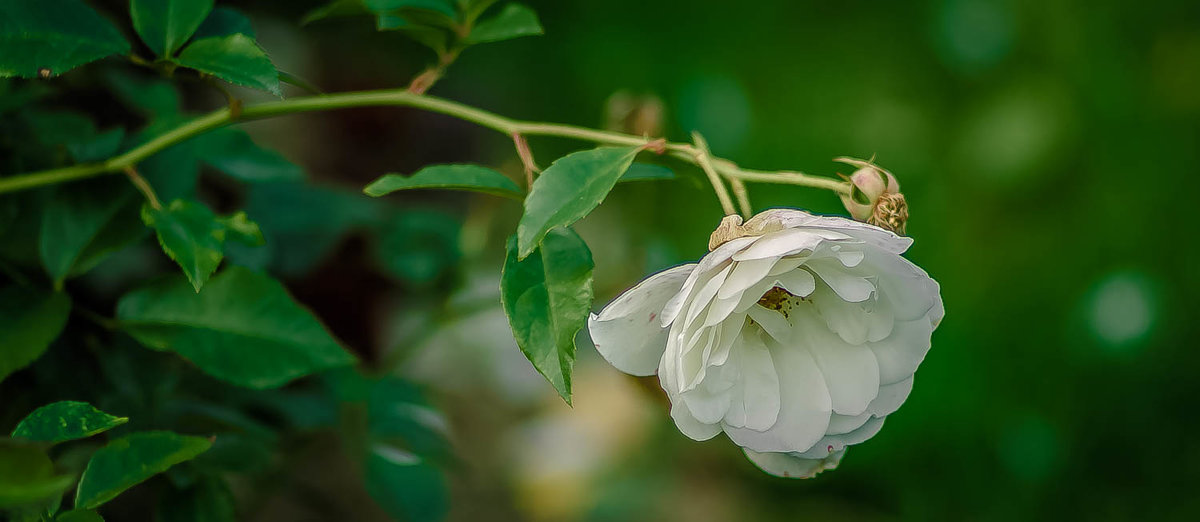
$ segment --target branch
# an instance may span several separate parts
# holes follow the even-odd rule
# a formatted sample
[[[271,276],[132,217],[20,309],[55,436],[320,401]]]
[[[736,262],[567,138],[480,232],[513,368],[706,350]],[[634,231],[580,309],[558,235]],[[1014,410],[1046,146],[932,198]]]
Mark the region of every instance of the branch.
[[[651,138],[562,124],[520,121],[442,98],[410,92],[404,89],[352,92],[289,99],[244,106],[240,115],[233,114],[228,106],[194,119],[108,160],[16,175],[0,178],[0,194],[120,172],[171,146],[201,134],[233,123],[293,114],[350,108],[387,106],[410,107],[443,114],[479,125],[508,135],[564,137],[610,145],[641,146],[652,145],[655,150],[662,150],[674,157],[696,165],[704,158],[716,173],[728,179],[799,185],[825,189],[845,194],[849,193],[849,184],[836,179],[812,176],[796,172],[768,172],[741,169],[731,161],[699,153],[699,149],[687,143],[662,142]]]

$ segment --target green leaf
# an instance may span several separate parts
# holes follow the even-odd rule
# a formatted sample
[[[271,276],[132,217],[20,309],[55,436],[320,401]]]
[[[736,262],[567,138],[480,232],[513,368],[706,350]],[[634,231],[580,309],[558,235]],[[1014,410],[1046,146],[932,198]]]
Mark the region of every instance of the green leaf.
[[[117,127],[101,132],[81,141],[67,144],[68,149],[74,159],[78,162],[87,162],[103,160],[113,156],[119,149],[125,134],[124,128]]]
[[[293,276],[305,274],[327,257],[349,232],[379,223],[384,215],[383,201],[363,198],[361,193],[307,184],[291,183],[265,183],[251,186],[246,201],[245,210],[260,226],[267,242],[266,247],[253,251],[259,257],[257,266],[270,266],[272,272]],[[245,262],[236,258],[233,250],[226,253],[240,265]],[[303,212],[294,211],[301,208],[307,210]]]
[[[159,503],[157,520],[161,522],[236,522],[235,503],[232,493],[224,480],[215,476],[205,476],[189,487],[182,489],[168,488]]]
[[[244,182],[291,181],[300,181],[305,177],[302,169],[275,151],[263,148],[254,143],[248,134],[238,129],[225,128],[199,136],[194,140],[197,153],[201,160],[228,175]]]
[[[362,0],[364,5],[371,11],[377,13],[384,13],[406,9],[427,10],[442,15],[451,19],[456,19],[458,14],[455,6],[453,0]]]
[[[61,146],[77,163],[107,158],[117,151],[124,135],[124,129],[117,127],[104,132],[98,132],[92,120],[83,114],[67,111],[30,110],[23,113],[39,142],[50,147]]]
[[[53,464],[43,451],[32,446],[14,444],[6,441],[0,441],[0,509],[32,504],[52,499],[62,494],[75,481],[72,475],[56,475]]]
[[[144,223],[155,230],[162,250],[179,265],[197,292],[216,270],[223,257],[223,249],[226,230],[218,220],[214,213],[201,203],[184,200],[175,200],[167,208],[155,209],[148,206],[143,207],[142,216]]]
[[[412,14],[390,13],[382,13],[376,16],[376,29],[382,31],[397,31],[401,32],[418,43],[433,50],[437,54],[441,55],[446,52],[450,34],[442,28],[423,25],[411,21]]]
[[[235,34],[242,34],[253,39],[257,37],[248,18],[237,10],[227,7],[221,6],[214,9],[194,33],[193,38],[198,40],[210,37],[228,36]]]
[[[96,512],[92,510],[86,510],[76,509],[61,513],[53,520],[56,522],[104,522],[104,519]]]
[[[97,179],[60,186],[47,204],[42,217],[39,252],[44,266],[57,287],[69,276],[87,270],[106,255],[141,237],[145,230],[136,225],[138,204],[135,192],[124,179]],[[136,221],[131,228],[131,218]]]
[[[129,53],[130,45],[112,24],[79,0],[4,0],[0,5],[0,77],[22,77],[55,76],[81,65],[115,54]]]
[[[282,83],[290,84],[310,94],[324,94],[321,90],[309,81],[305,79],[284,71],[278,71],[279,79]]]
[[[399,520],[436,521],[444,518],[448,507],[448,498],[444,477],[438,469],[414,454],[383,444],[374,444],[367,453],[364,469],[367,493],[392,517]]]
[[[507,5],[497,15],[478,23],[472,30],[465,42],[474,44],[499,41],[526,36],[543,35],[544,31],[535,12],[528,7],[520,4],[513,3]]]
[[[44,353],[52,341],[57,338],[65,326],[71,306],[70,298],[62,292],[53,293],[43,292],[24,287],[0,288],[0,382],[12,373],[30,364]]]
[[[461,226],[456,217],[443,212],[419,209],[405,209],[398,212],[381,225],[375,253],[380,265],[390,274],[412,285],[419,286],[432,285],[442,276],[454,268],[460,256],[459,239]]]
[[[602,202],[618,180],[630,166],[641,147],[601,147],[595,149],[573,153],[557,160],[538,177],[524,203],[525,211],[518,225],[517,231],[519,255],[522,259],[531,253],[548,231],[557,227],[566,227],[581,219]]]
[[[226,229],[226,240],[234,240],[249,246],[261,246],[265,244],[265,239],[258,224],[250,220],[244,211],[239,211],[231,215],[218,218],[218,222]]]
[[[207,38],[190,43],[174,60],[177,64],[210,74],[234,84],[265,90],[277,96],[281,94],[278,73],[266,54],[253,39],[243,34],[235,34],[227,36]]]
[[[184,45],[206,18],[213,7],[213,0],[130,0],[130,13],[134,27],[144,43],[159,56],[165,58],[174,55],[175,51]]]
[[[301,20],[300,25],[307,25],[313,22],[329,18],[369,14],[370,12],[363,3],[362,0],[334,0],[333,2],[316,8],[308,12]]]
[[[188,140],[166,148],[143,160],[138,166],[139,173],[149,182],[158,196],[163,201],[172,201],[176,199],[194,197],[200,176],[200,162],[194,140]],[[143,144],[159,136],[187,120],[182,114],[176,114],[157,118],[136,136],[132,143]],[[140,221],[140,204],[138,217]]]
[[[6,197],[0,196],[0,236],[1,238],[10,225],[15,222],[19,213],[19,208],[16,203],[15,199],[11,196]]]
[[[114,498],[122,492],[177,464],[191,459],[207,450],[213,442],[201,437],[187,436],[165,431],[151,431],[136,433],[114,440],[93,454],[80,480],[76,493],[75,508],[93,509]]]
[[[451,453],[446,437],[447,422],[442,414],[431,406],[420,391],[413,384],[394,377],[385,377],[374,383],[371,388],[368,400],[368,433],[374,440],[401,442],[409,450],[417,455],[436,458],[447,458]]]
[[[172,83],[159,77],[152,77],[136,75],[122,70],[114,69],[109,71],[105,78],[109,87],[115,96],[129,108],[147,118],[152,119],[158,118],[169,120],[180,112],[181,99],[179,94]]]
[[[21,420],[12,433],[12,437],[34,441],[55,443],[89,437],[108,430],[127,422],[128,418],[114,416],[99,410],[86,402],[68,401],[60,401],[43,406],[35,410]]]
[[[149,348],[173,351],[194,363],[203,371],[218,378],[252,388],[272,388],[309,374],[354,363],[354,357],[344,350],[311,313],[293,301],[280,283],[269,277],[238,267],[230,267],[210,280],[199,294],[185,280],[173,279],[129,293],[119,300],[117,314],[127,332]]]
[[[547,378],[567,403],[571,404],[571,373],[575,357],[575,336],[586,322],[592,299],[592,275],[593,263],[590,252],[582,239],[569,227],[551,230],[536,250],[522,261],[518,256],[516,236],[509,238],[506,258],[501,277],[501,296],[502,304],[519,347],[540,373]]]
[[[519,199],[523,197],[520,187],[505,175],[490,168],[467,164],[451,164],[426,167],[409,177],[397,174],[387,174],[373,182],[364,189],[364,193],[370,196],[379,197],[398,190],[417,189],[443,189],[466,190]]]
[[[653,164],[635,162],[630,167],[618,180],[618,183],[645,181],[654,181],[675,179],[675,173],[670,169],[664,166]]]

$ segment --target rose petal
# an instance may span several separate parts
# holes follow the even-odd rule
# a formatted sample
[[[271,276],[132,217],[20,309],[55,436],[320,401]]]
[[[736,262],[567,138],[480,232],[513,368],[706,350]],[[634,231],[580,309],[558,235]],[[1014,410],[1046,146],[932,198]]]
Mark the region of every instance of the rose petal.
[[[927,318],[922,318],[912,321],[898,321],[894,326],[892,333],[886,339],[866,344],[875,355],[879,365],[879,376],[881,384],[890,384],[899,382],[912,376],[930,348],[930,341],[933,328]]]
[[[722,431],[720,424],[712,423],[703,423],[697,420],[687,408],[683,401],[672,401],[672,405],[670,414],[678,429],[685,435],[697,441],[702,441],[710,439]]]
[[[887,416],[899,409],[911,392],[913,384],[913,376],[896,383],[884,385],[880,387],[878,395],[867,408],[867,412],[875,416],[880,417]]]
[[[768,452],[762,454],[745,448],[744,452],[749,460],[766,473],[784,478],[811,478],[822,471],[835,469],[840,462],[845,452],[838,452],[822,459],[807,459],[796,457],[787,453]]]
[[[829,426],[827,429],[827,435],[844,434],[856,430],[873,417],[869,407],[868,410],[858,415],[852,416],[836,414],[832,415]]]
[[[618,370],[634,375],[644,376],[654,374],[666,343],[667,330],[657,321],[664,305],[679,289],[695,265],[690,264],[673,268],[657,273],[622,294],[599,313],[590,315],[588,324],[589,332],[598,352]]]
[[[843,451],[848,446],[866,441],[878,433],[884,422],[884,418],[873,417],[860,427],[850,432],[836,435],[828,435],[824,437],[808,451],[796,455],[802,458],[823,458]]]
[[[733,387],[729,408],[724,418],[724,423],[729,426],[747,428],[760,431],[770,428],[777,420],[780,407],[780,387],[779,378],[769,350],[758,335],[744,335],[734,348],[739,356],[739,366],[741,370],[737,385]]]
[[[827,239],[847,239],[851,236],[835,233],[829,234],[810,229],[786,229],[761,236],[751,245],[732,256],[733,260],[739,262],[769,258],[776,258],[797,253],[803,250],[814,250]]]
[[[751,237],[742,237],[730,241],[722,245],[702,258],[677,294],[668,301],[664,308],[661,320],[663,326],[670,324],[681,313],[697,282],[701,276],[723,268],[725,263],[729,263],[733,254],[753,242],[755,238]]]
[[[843,300],[854,303],[867,300],[876,289],[875,284],[867,278],[848,272],[838,261],[829,259],[812,259],[804,265],[815,273]]]
[[[743,428],[725,427],[726,434],[740,446],[759,452],[799,452],[806,451],[826,434],[832,408],[828,390],[815,361],[809,351],[790,346],[783,346],[769,339],[765,339],[779,376],[781,403],[777,422],[767,430],[759,431]]]
[[[880,383],[879,365],[873,352],[868,347],[849,345],[811,317],[796,317],[795,338],[799,344],[811,351],[823,376],[831,398],[833,412],[844,415],[857,415],[862,413],[877,396]]]
[[[763,279],[778,259],[773,258],[755,259],[734,263],[732,271],[716,295],[719,298],[729,298],[736,295],[749,288]]]
[[[793,333],[792,325],[782,314],[777,311],[764,308],[760,306],[752,306],[747,312],[750,317],[769,335],[782,345],[787,345],[791,344]]]

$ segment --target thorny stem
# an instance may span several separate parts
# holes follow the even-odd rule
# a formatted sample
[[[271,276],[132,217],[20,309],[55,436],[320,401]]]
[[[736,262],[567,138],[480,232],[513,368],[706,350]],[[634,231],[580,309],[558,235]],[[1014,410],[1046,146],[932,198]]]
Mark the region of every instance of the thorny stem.
[[[698,147],[685,143],[675,143],[617,132],[605,131],[570,125],[516,120],[463,104],[433,96],[418,94],[402,89],[352,92],[296,98],[243,106],[240,115],[236,115],[227,106],[184,123],[121,154],[103,161],[21,174],[0,178],[0,194],[77,180],[124,171],[160,151],[201,134],[235,123],[300,113],[361,107],[392,106],[412,107],[461,119],[508,135],[564,137],[610,145],[643,146],[702,167],[713,183],[726,214],[735,214],[732,202],[720,179],[797,185],[826,189],[845,194],[849,194],[849,184],[839,180],[793,172],[771,172],[742,169],[729,160],[713,157]]]

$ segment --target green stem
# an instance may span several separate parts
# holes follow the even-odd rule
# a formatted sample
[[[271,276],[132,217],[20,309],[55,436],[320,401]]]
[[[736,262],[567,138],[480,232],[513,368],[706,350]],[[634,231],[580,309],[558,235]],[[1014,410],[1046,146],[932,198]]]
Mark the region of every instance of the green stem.
[[[299,113],[362,107],[394,106],[411,107],[455,117],[509,135],[565,137],[611,145],[642,146],[655,142],[651,138],[562,124],[520,121],[442,98],[409,92],[405,89],[353,92],[305,97],[262,103],[243,107],[239,116],[226,107],[189,121],[124,153],[104,161],[29,173],[0,178],[0,194],[120,172],[169,147],[198,135],[233,123]],[[670,156],[698,165],[703,157],[717,174],[728,179],[799,185],[833,190],[840,193],[849,193],[849,185],[843,181],[791,172],[766,172],[741,169],[731,161],[696,153],[700,150],[688,143],[665,143],[662,147]]]

